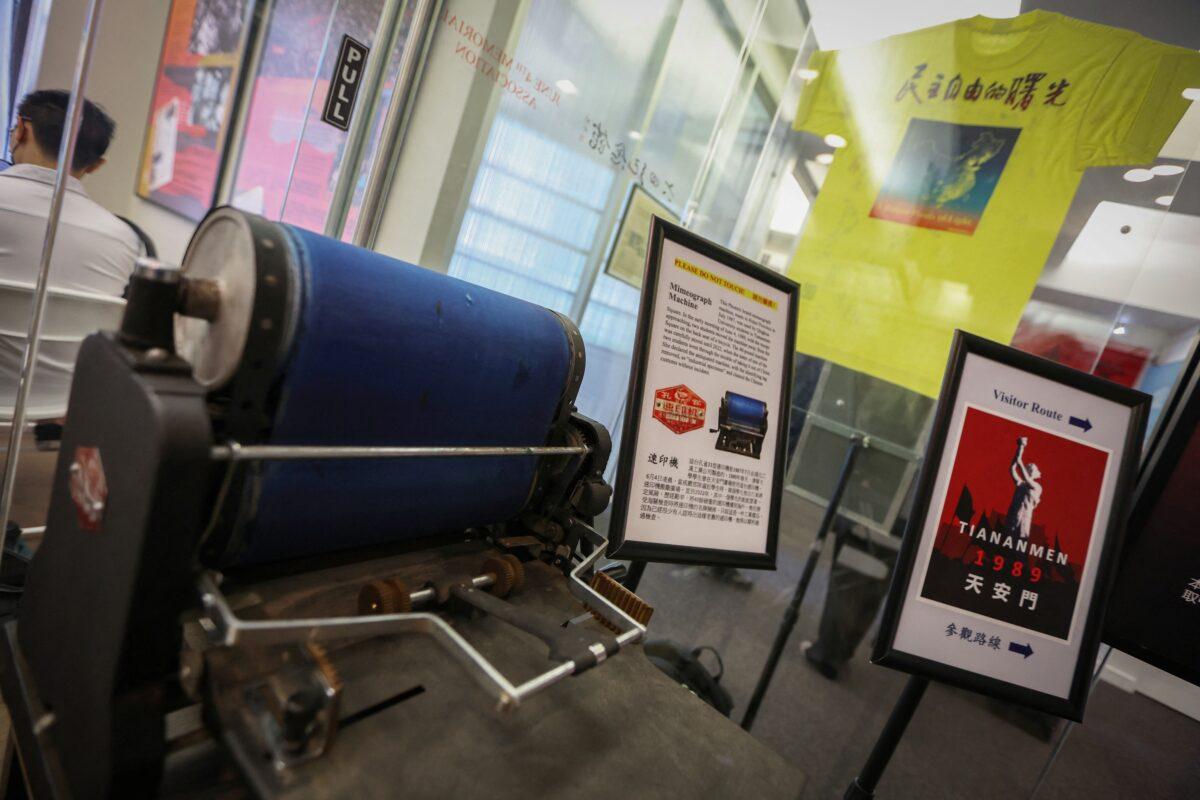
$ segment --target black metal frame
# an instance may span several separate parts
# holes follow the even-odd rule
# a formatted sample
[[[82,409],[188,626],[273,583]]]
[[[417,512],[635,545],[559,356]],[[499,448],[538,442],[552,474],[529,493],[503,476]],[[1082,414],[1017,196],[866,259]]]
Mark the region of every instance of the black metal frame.
[[[1081,722],[1099,644],[1104,608],[1113,584],[1129,508],[1129,495],[1134,483],[1151,398],[1145,394],[960,330],[955,334],[911,514],[884,609],[879,632],[871,657],[872,662]],[[1095,582],[1080,641],[1080,648],[1068,697],[1062,698],[894,649],[894,641],[907,590],[911,580],[934,487],[944,453],[950,421],[955,408],[966,355],[974,354],[1130,408],[1130,419],[1125,438],[1123,456],[1119,464],[1108,525],[1102,535]]]
[[[670,219],[658,217],[674,224],[678,224],[679,219],[671,209],[658,198],[648,192],[638,182],[632,182],[623,203],[621,216],[608,244],[607,252],[604,261],[603,273],[616,280],[640,290],[640,288],[611,272],[612,261],[619,243],[621,235],[636,196],[639,192],[670,214]]]
[[[780,511],[785,468],[793,365],[792,343],[795,339],[800,285],[675,224],[654,215],[652,225],[634,346],[634,356],[627,397],[623,432],[609,533],[608,555],[613,558],[765,569],[775,569]],[[626,539],[631,482],[640,425],[653,318],[657,302],[657,290],[663,244],[666,238],[784,293],[788,303],[781,390],[778,400],[779,413],[769,511],[767,545],[763,553],[637,542]]]
[[[1128,536],[1125,544],[1126,552],[1135,546],[1142,536],[1149,535],[1144,526],[1156,507],[1168,482],[1179,467],[1180,460],[1192,442],[1197,428],[1200,424],[1200,343],[1193,348],[1178,384],[1162,414],[1161,420],[1148,447],[1133,499]],[[1109,618],[1102,635],[1103,641],[1122,651],[1200,687],[1200,665],[1185,663],[1153,649],[1140,641],[1137,628],[1117,627],[1116,620]]]

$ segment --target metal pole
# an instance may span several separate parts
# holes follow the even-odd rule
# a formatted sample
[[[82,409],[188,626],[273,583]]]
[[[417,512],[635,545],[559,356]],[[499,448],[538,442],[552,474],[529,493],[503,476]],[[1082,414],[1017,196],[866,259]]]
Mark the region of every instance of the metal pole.
[[[370,135],[374,117],[371,111],[383,86],[391,56],[399,41],[401,12],[407,4],[407,0],[388,0],[382,9],[372,43],[372,54],[368,56],[368,68],[360,91],[363,96],[362,106],[355,114],[349,128],[342,152],[336,181],[324,231],[326,236],[340,240],[357,181],[359,161]]]
[[[913,676],[908,681],[903,691],[872,750],[859,776],[853,780],[844,795],[844,800],[872,800],[877,785],[924,694],[929,685],[929,679]]]
[[[454,457],[483,457],[577,455],[591,452],[591,447],[587,446],[395,446],[320,446],[294,445],[249,445],[228,444],[214,446],[211,450],[211,458],[216,461],[313,460],[375,458]]]
[[[369,248],[373,247],[381,220],[383,204],[395,173],[411,110],[414,104],[421,68],[430,45],[434,18],[441,4],[441,0],[417,0],[399,65],[391,99],[383,124],[379,142],[364,189],[357,223],[352,240],[355,245]],[[346,214],[352,204],[352,196],[346,204]]]
[[[836,517],[838,509],[859,452],[869,446],[869,438],[858,435],[853,435],[840,474],[811,547],[800,578],[790,603],[786,610],[769,655],[741,723],[743,729],[750,731],[788,640],[799,618],[799,609],[811,580],[826,539]]]
[[[10,434],[8,455],[0,495],[0,525],[6,526],[11,512],[21,437],[26,419],[26,408],[39,348],[41,332],[48,293],[49,275],[57,230],[84,107],[84,91],[94,52],[103,0],[91,0],[82,31],[81,44],[67,109],[65,130],[59,149],[57,166],[33,302]],[[0,548],[1,561],[4,548]]]
[[[682,225],[687,228],[695,228],[695,214],[699,207],[717,152],[727,137],[727,127],[729,123],[734,100],[745,69],[750,62],[752,44],[757,35],[768,4],[767,0],[759,0],[752,15],[741,45],[738,57],[738,67],[723,99],[700,166],[687,202],[681,218]]]
[[[218,176],[217,206],[230,204],[236,187],[236,179],[243,153],[248,118],[254,94],[253,88],[262,62],[262,58],[270,30],[269,22],[275,0],[261,0],[249,15],[248,24],[249,29],[245,34],[249,49],[248,56],[239,69],[238,84],[239,88],[235,96],[238,100],[228,123],[230,130],[227,136]]]
[[[317,87],[328,50],[334,23],[341,4],[341,0],[335,0],[331,7],[325,31],[323,45],[315,67],[313,79],[303,112],[303,119],[295,147],[293,152],[283,196],[279,211],[278,219],[283,222],[286,212],[287,204],[289,199],[302,146],[307,130]]]
[[[646,568],[647,562],[643,560],[634,560],[630,563],[628,572],[623,583],[628,590],[636,593]]]
[[[1067,721],[1038,777],[1036,782],[1029,796],[1029,800],[1035,800],[1050,773],[1070,734],[1077,724],[1073,721]],[[1102,672],[1113,650],[1111,645],[1101,659],[1095,671],[1089,688],[1089,692],[1093,689],[1100,678]]]

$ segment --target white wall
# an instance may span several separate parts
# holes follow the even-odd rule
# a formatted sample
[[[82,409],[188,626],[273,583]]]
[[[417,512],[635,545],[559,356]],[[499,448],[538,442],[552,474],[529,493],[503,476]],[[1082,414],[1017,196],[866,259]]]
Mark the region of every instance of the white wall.
[[[1104,680],[1126,691],[1141,693],[1179,712],[1200,721],[1200,688],[1122,652],[1114,650],[1101,674]]]
[[[130,218],[146,230],[157,245],[161,259],[177,264],[194,226],[192,222],[146,202],[135,196],[135,183],[157,65],[170,4],[169,0],[108,0],[104,4],[92,69],[84,95],[103,106],[117,122],[117,135],[107,155],[108,164],[83,181],[91,197],[116,214]],[[88,0],[54,0],[37,84],[39,88],[71,88]]]

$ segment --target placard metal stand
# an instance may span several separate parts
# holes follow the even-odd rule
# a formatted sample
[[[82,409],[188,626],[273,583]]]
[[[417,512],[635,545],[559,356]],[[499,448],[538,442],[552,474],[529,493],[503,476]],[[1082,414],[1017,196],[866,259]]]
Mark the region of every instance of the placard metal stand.
[[[644,574],[647,563],[645,560],[635,559],[630,562],[628,571],[623,583],[628,590],[636,593],[641,580]]]
[[[843,495],[860,451],[870,446],[868,437],[856,434],[852,437],[836,484],[813,542],[792,599],[785,613],[768,658],[742,720],[741,727],[748,731],[752,726],[786,645],[799,617],[799,609],[810,583],[829,532],[832,528]]]
[[[911,719],[929,685],[929,679],[913,675],[908,681],[900,697],[892,711],[861,772],[849,785],[844,795],[844,800],[873,800],[875,789]]]

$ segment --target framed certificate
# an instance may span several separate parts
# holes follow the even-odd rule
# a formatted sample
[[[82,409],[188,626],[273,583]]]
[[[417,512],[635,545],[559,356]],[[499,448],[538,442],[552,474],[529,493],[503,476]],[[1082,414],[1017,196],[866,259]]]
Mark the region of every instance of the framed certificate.
[[[652,218],[656,216],[667,221],[678,223],[678,218],[664,205],[652,197],[638,184],[632,184],[626,202],[623,214],[604,269],[605,273],[636,288],[641,288],[647,252],[650,243]]]

